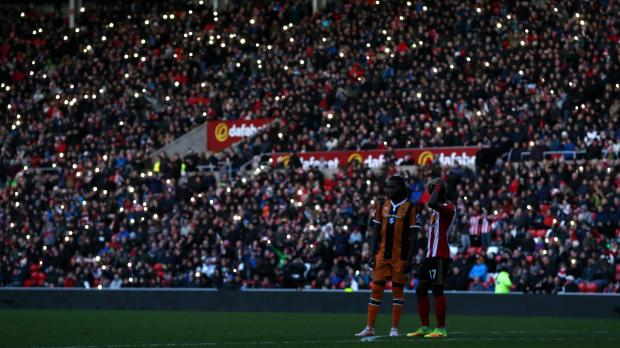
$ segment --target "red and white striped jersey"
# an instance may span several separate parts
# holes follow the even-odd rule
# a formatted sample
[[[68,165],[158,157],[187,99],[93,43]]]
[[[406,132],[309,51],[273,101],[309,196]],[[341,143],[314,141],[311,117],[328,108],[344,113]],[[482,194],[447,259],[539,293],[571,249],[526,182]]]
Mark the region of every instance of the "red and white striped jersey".
[[[487,234],[491,232],[491,225],[490,221],[487,217],[483,217],[482,220],[481,229],[481,233],[483,234]]]
[[[469,235],[474,236],[480,235],[480,219],[482,218],[478,215],[474,215],[469,218]]]
[[[428,240],[426,257],[437,257],[450,258],[450,252],[448,242],[448,233],[456,217],[456,209],[454,205],[448,202],[449,203],[440,203],[438,206],[439,210],[436,210],[429,207],[431,215],[430,227],[428,231]]]

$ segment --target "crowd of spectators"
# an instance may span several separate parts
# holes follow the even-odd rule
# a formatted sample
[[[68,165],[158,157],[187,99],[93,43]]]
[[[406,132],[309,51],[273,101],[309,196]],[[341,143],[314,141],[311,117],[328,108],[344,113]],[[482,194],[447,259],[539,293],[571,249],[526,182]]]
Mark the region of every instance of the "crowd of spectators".
[[[110,2],[96,5],[86,2],[73,30],[60,15],[13,9],[0,12],[0,106],[2,110],[0,161],[0,286],[159,287],[269,287],[368,288],[369,278],[366,228],[368,207],[380,197],[384,178],[400,170],[389,162],[377,173],[352,165],[328,177],[318,170],[278,169],[267,166],[247,175],[217,177],[213,172],[197,172],[196,166],[214,162],[214,158],[200,155],[159,159],[154,166],[149,154],[208,119],[278,117],[278,125],[226,155],[236,166],[263,152],[473,145],[490,146],[506,159],[480,168],[424,166],[404,172],[414,200],[421,199],[424,181],[440,174],[447,179],[460,216],[451,239],[456,254],[449,289],[492,290],[494,272],[508,271],[517,290],[529,292],[619,291],[620,168],[617,160],[620,149],[619,5],[614,2],[511,2],[507,3],[364,1],[333,3],[314,14],[308,1],[232,1],[232,8],[215,11],[200,2]],[[547,159],[541,154],[548,150],[585,150],[584,160]],[[526,150],[533,162],[515,164]]]

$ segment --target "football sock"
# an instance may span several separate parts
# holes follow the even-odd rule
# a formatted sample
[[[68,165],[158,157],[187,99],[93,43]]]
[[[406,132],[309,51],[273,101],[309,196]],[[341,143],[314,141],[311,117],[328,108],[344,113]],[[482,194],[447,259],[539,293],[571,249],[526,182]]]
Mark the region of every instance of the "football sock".
[[[441,296],[435,296],[435,315],[437,323],[437,327],[440,328],[445,328],[446,312],[447,306],[445,296],[443,295],[439,295]]]
[[[384,291],[384,285],[380,285],[373,281],[371,296],[369,300],[368,309],[368,313],[367,326],[374,329],[376,318],[380,308],[381,303],[381,299]]]
[[[392,327],[398,328],[404,304],[404,292],[402,286],[394,286],[392,290],[393,292],[392,320]]]
[[[429,321],[430,321],[429,317],[430,307],[429,299],[427,295],[423,295],[423,296],[418,295],[417,299],[418,305],[418,311],[422,326],[429,326]]]

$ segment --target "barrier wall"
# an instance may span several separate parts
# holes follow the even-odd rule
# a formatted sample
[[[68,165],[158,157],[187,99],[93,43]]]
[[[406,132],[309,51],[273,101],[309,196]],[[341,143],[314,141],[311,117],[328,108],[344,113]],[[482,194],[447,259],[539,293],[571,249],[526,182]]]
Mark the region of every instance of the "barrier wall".
[[[0,289],[0,309],[91,309],[114,310],[174,310],[272,312],[319,312],[342,313],[365,313],[369,292],[365,291],[350,293],[331,291],[299,291],[291,290],[257,291],[219,291],[211,289],[132,289],[106,290],[60,289],[5,289]],[[620,295],[524,295],[520,294],[500,295],[484,293],[456,293],[447,293],[449,313],[456,315],[546,316],[616,318],[620,318]],[[415,293],[405,293],[407,311],[416,311]],[[391,310],[390,301],[386,301],[381,310],[387,312]],[[386,293],[384,299],[391,300],[391,293]]]

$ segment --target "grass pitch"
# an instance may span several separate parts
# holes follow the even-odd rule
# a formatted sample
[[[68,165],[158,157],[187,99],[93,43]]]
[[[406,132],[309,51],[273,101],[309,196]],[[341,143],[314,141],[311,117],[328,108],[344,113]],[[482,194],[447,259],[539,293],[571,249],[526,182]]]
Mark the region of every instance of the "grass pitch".
[[[483,317],[479,316],[448,316],[448,338],[438,339],[408,338],[403,335],[418,325],[418,318],[409,312],[404,315],[401,324],[401,337],[386,337],[390,324],[390,315],[379,315],[376,338],[362,340],[352,335],[365,326],[365,315],[359,314],[246,313],[136,311],[65,311],[1,310],[0,315],[0,347],[79,348],[188,347],[222,346],[227,347],[380,347],[403,346],[434,347],[563,347],[620,347],[620,320],[552,318]]]

